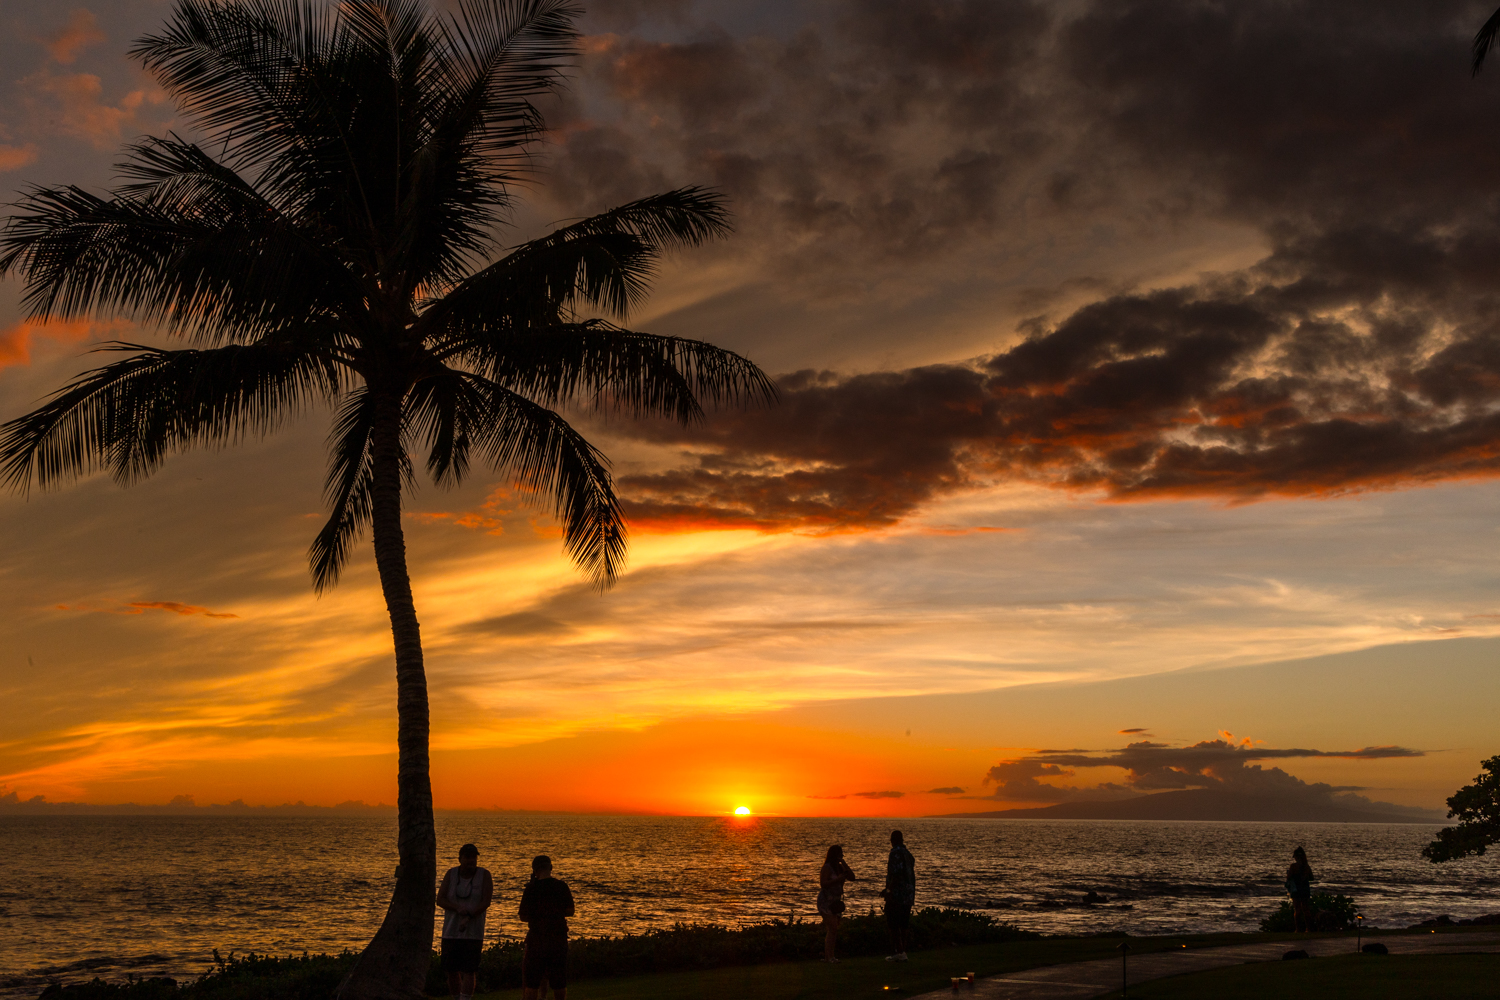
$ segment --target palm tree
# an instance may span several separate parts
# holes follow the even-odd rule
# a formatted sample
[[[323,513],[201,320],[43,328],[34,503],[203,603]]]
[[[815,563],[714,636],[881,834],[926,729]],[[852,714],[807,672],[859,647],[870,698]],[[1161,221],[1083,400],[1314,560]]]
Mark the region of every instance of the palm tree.
[[[429,710],[420,633],[409,580],[401,521],[402,493],[414,480],[412,451],[425,451],[427,471],[438,484],[458,483],[478,459],[556,511],[569,556],[603,588],[621,571],[627,536],[606,459],[552,408],[572,401],[597,410],[696,421],[705,405],[771,400],[772,384],[749,360],[702,342],[633,332],[614,324],[644,295],[660,254],[727,233],[726,212],[715,194],[691,186],[634,202],[503,252],[497,236],[544,125],[533,100],[556,86],[575,49],[574,8],[565,0],[460,0],[455,17],[436,16],[421,0],[345,0],[335,8],[310,0],[179,0],[163,31],[140,40],[132,51],[178,103],[202,138],[147,138],[127,148],[121,184],[105,198],[71,186],[29,191],[0,238],[0,274],[19,273],[32,319],[123,315],[191,345],[174,351],[118,341],[99,348],[129,355],[81,375],[33,412],[0,427],[0,475],[15,489],[56,486],[103,468],[124,485],[148,475],[176,450],[265,434],[314,403],[334,409],[326,487],[330,516],[308,553],[317,591],[332,587],[367,526],[394,637],[399,725],[399,869],[386,919],[340,989],[343,997],[420,996],[431,947],[436,860],[428,754]]]

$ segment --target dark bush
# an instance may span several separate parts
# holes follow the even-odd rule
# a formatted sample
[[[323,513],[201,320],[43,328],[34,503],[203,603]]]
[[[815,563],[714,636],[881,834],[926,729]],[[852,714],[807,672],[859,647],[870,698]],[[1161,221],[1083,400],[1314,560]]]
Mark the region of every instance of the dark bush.
[[[1341,931],[1349,929],[1355,922],[1357,910],[1354,900],[1342,894],[1313,893],[1310,900],[1314,927],[1319,930]],[[1260,929],[1264,932],[1292,932],[1296,929],[1290,901],[1283,901],[1278,909],[1260,922]]]
[[[321,955],[278,958],[253,954],[223,958],[217,950],[213,953],[214,963],[208,972],[193,982],[180,984],[170,979],[129,980],[125,982],[106,982],[96,978],[92,982],[50,986],[40,995],[48,1000],[211,1000],[328,1000],[356,957],[351,951],[338,956]]]
[[[822,954],[823,929],[820,922],[776,921],[734,929],[716,925],[678,925],[637,935],[573,939],[569,951],[569,977],[580,980],[626,975],[814,959]],[[328,1000],[356,957],[353,953],[277,958],[252,954],[223,958],[215,951],[213,967],[197,981],[178,985],[167,979],[107,983],[103,981],[48,987],[47,1000]],[[1039,937],[978,912],[928,907],[912,915],[910,947],[923,950],[977,943],[993,943]],[[477,986],[484,991],[517,986],[520,982],[522,947],[520,941],[502,940],[483,951]],[[846,917],[840,929],[839,953],[850,956],[884,954],[890,944],[884,919],[872,914]],[[426,985],[429,995],[444,995],[447,991],[438,956],[433,954]]]
[[[820,922],[776,921],[733,929],[717,925],[682,924],[637,935],[574,939],[569,943],[569,980],[817,959],[823,952],[823,929]],[[1039,936],[972,911],[930,907],[912,914],[910,948],[921,950],[967,944],[1017,940]],[[890,944],[884,918],[871,914],[845,917],[839,934],[839,954],[850,956],[885,954]],[[519,941],[501,941],[484,950],[478,975],[480,990],[519,986],[522,949]],[[435,960],[428,979],[428,992],[442,995],[447,987]]]

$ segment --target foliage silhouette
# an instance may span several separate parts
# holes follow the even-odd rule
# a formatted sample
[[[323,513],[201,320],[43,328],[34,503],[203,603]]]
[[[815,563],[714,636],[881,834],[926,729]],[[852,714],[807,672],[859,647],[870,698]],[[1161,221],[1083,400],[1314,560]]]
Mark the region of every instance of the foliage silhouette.
[[[718,925],[681,924],[636,935],[574,939],[569,948],[569,980],[595,980],[609,977],[812,960],[822,953],[823,930],[819,922],[775,920],[734,929]],[[151,979],[125,983],[100,981],[52,986],[44,996],[63,1000],[325,1000],[357,957],[351,954],[278,957],[254,954],[224,957],[214,951],[214,966],[194,982]],[[1042,937],[974,911],[927,907],[912,915],[913,948],[925,951],[958,946],[1032,940]],[[484,949],[477,982],[483,992],[514,988],[520,984],[521,941],[503,938]],[[884,918],[871,913],[847,918],[840,948],[850,955],[884,955],[889,941]],[[448,989],[437,954],[430,955],[427,994],[440,997]]]
[[[1465,786],[1447,799],[1448,817],[1460,820],[1458,826],[1441,829],[1438,837],[1422,850],[1423,856],[1436,864],[1469,856],[1482,856],[1490,845],[1500,842],[1500,755],[1481,762],[1485,773],[1477,775],[1473,784]]]
[[[1500,10],[1497,10],[1481,27],[1474,37],[1471,48],[1472,56],[1471,71],[1475,76],[1479,73],[1489,52],[1494,45],[1497,36],[1500,32]]]
[[[148,475],[176,450],[264,435],[315,403],[335,410],[326,485],[330,516],[309,550],[317,591],[333,586],[362,533],[369,527],[394,639],[398,704],[400,868],[386,919],[340,989],[346,997],[416,997],[428,971],[436,866],[428,760],[428,702],[419,625],[411,594],[401,522],[402,492],[415,482],[412,452],[420,448],[433,481],[453,485],[479,460],[558,514],[567,553],[602,588],[616,579],[626,553],[626,531],[606,459],[552,408],[574,401],[600,411],[694,422],[709,405],[772,400],[772,384],[749,360],[703,342],[631,332],[600,316],[622,317],[645,295],[660,255],[728,233],[727,214],[715,193],[689,187],[642,199],[504,252],[498,238],[516,183],[529,177],[528,149],[545,128],[533,99],[554,89],[575,51],[574,8],[565,0],[458,0],[455,16],[439,16],[418,0],[179,0],[164,29],[131,50],[207,139],[147,138],[127,148],[120,185],[105,198],[73,186],[32,189],[0,237],[0,274],[19,273],[32,320],[122,315],[190,344],[183,350],[115,342],[99,348],[129,355],[77,378],[38,409],[0,428],[0,474],[12,488],[53,487],[102,468],[124,485]]]
[[[1357,908],[1353,898],[1341,894],[1313,893],[1309,902],[1312,913],[1312,927],[1319,931],[1342,931],[1354,926],[1357,916]],[[1260,922],[1260,931],[1265,932],[1296,932],[1296,927],[1292,904],[1284,899],[1278,909]]]

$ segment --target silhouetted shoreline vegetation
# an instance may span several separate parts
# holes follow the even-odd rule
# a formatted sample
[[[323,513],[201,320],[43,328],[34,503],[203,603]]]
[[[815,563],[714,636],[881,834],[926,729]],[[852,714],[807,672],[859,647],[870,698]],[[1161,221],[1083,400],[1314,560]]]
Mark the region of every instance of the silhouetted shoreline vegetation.
[[[732,928],[719,925],[681,924],[640,934],[573,939],[569,956],[570,980],[594,982],[676,974],[713,973],[784,966],[817,967],[823,930],[818,922],[793,919]],[[357,957],[355,953],[277,957],[258,955],[215,955],[213,967],[196,980],[144,979],[122,982],[93,981],[49,986],[40,995],[48,1000],[328,1000]],[[971,910],[926,908],[913,915],[912,967],[888,971],[890,976],[923,977],[931,966],[990,975],[1035,966],[1113,956],[1122,931],[1082,936],[1043,936]],[[480,993],[516,989],[520,981],[521,942],[507,938],[485,950],[477,978]],[[848,917],[841,928],[840,951],[855,963],[884,954],[888,940],[883,918],[867,913]],[[1224,933],[1130,938],[1135,953],[1293,937],[1289,934]],[[445,996],[446,988],[434,953],[425,989],[429,996]],[[1429,920],[1424,926],[1458,929],[1458,925]],[[1367,936],[1382,932],[1366,928]]]
[[[569,977],[575,980],[812,960],[821,955],[823,931],[820,922],[791,919],[732,928],[709,924],[680,924],[639,934],[573,939],[569,949]],[[222,1000],[327,1000],[355,959],[355,953],[277,957],[257,955],[223,957],[215,951],[215,966],[193,983],[158,978],[122,983],[93,982],[50,988],[42,996],[80,1000],[108,997],[114,1000],[155,1000],[164,997]],[[968,910],[928,907],[912,915],[912,947],[926,950],[1037,939],[1043,935],[1000,922],[984,914]],[[476,983],[482,992],[520,986],[522,942],[506,938],[489,946],[483,953]],[[890,941],[884,919],[872,913],[846,918],[841,929],[840,950],[849,956],[884,954]],[[444,996],[447,987],[434,953],[425,987],[428,995]]]

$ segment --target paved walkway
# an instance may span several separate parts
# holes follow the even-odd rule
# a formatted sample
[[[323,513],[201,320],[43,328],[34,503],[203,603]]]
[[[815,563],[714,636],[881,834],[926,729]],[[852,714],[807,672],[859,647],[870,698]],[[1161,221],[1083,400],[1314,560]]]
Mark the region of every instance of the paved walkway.
[[[972,988],[960,987],[958,995],[976,1000],[1087,1000],[1121,988],[1121,960],[1116,958],[1048,966],[981,979]],[[1179,950],[1129,956],[1129,980],[1130,986],[1165,977],[1254,962],[1280,960],[1287,951],[1300,948],[1317,957],[1354,952],[1355,938],[1317,938],[1305,940]],[[1368,938],[1385,944],[1392,954],[1500,952],[1500,933],[1467,933],[1394,935]],[[939,1000],[955,996],[950,988],[922,995],[918,1000]]]

